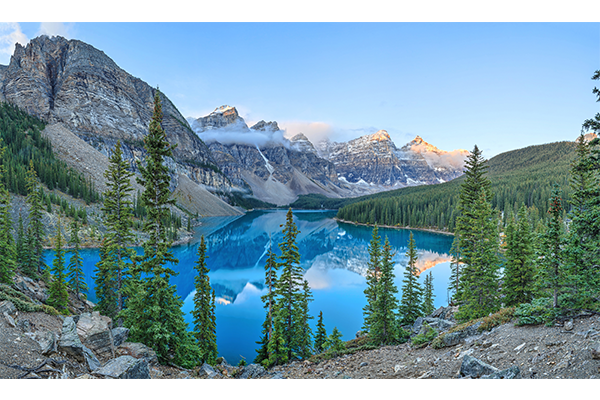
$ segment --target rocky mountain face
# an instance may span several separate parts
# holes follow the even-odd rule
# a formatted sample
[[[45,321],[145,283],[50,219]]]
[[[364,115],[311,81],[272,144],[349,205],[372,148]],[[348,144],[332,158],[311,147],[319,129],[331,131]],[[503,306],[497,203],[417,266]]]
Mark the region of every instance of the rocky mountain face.
[[[218,166],[237,188],[264,201],[279,205],[288,204],[296,199],[299,194],[319,193],[332,197],[340,197],[350,194],[350,189],[338,181],[334,164],[319,157],[315,151],[305,151],[305,147],[299,148],[300,139],[291,141],[284,138],[276,122],[261,121],[249,128],[234,106],[221,106],[207,116],[192,121],[191,125],[197,134],[206,141]],[[311,143],[304,137],[306,144],[312,147]]]
[[[334,164],[340,180],[356,185],[368,187],[374,192],[413,185],[432,184],[444,182],[456,178],[462,174],[463,161],[468,152],[464,150],[460,150],[453,152],[442,151],[424,141],[418,136],[411,142],[399,149],[395,145],[386,130],[381,130],[373,134],[363,136],[348,142],[337,143],[326,140],[318,143],[316,148],[318,155]]]
[[[9,65],[0,69],[0,100],[7,101],[52,124],[60,124],[106,155],[119,139],[123,145],[125,157],[131,162],[132,168],[136,169],[135,159],[140,159],[143,153],[143,137],[147,134],[153,108],[153,100],[156,89],[126,72],[100,50],[78,40],[68,40],[58,36],[53,37],[41,36],[34,39],[25,47],[17,44]],[[162,124],[170,143],[176,145],[173,159],[168,162],[175,184],[180,174],[186,175],[197,184],[225,190],[231,187],[229,180],[219,171],[206,144],[195,135],[188,123],[169,99],[161,93],[163,116]]]

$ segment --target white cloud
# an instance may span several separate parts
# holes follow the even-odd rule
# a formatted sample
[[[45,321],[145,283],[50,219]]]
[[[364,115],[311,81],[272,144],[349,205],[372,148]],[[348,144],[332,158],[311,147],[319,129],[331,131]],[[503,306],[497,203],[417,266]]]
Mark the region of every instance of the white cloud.
[[[73,23],[51,22],[42,22],[37,35],[57,36],[61,36],[71,40],[71,33],[74,25]]]
[[[14,52],[15,44],[19,43],[24,46],[29,42],[28,37],[22,32],[19,24],[12,22],[2,22],[0,25],[0,64],[7,65],[10,63],[10,58]]]

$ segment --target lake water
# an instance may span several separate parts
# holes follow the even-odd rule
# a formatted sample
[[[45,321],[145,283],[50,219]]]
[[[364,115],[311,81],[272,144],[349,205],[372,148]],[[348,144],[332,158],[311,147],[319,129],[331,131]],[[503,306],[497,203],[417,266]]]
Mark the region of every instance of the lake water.
[[[250,212],[242,216],[205,218],[197,229],[195,238],[191,243],[173,248],[175,257],[180,261],[173,269],[180,273],[171,280],[184,302],[187,323],[192,327],[192,315],[195,271],[194,267],[200,235],[204,235],[206,239],[210,282],[216,293],[217,342],[219,353],[232,364],[237,364],[243,356],[250,364],[255,356],[256,342],[260,337],[265,312],[259,296],[263,295],[264,267],[270,236],[273,243],[273,251],[279,255],[278,243],[282,240],[281,225],[285,223],[285,210]],[[314,328],[319,311],[323,312],[325,326],[329,335],[335,325],[343,335],[343,340],[351,340],[363,324],[362,309],[366,303],[363,291],[366,286],[364,275],[368,258],[368,245],[371,239],[372,228],[333,221],[336,211],[296,211],[294,220],[300,231],[297,240],[302,266],[315,298],[310,304],[310,314],[316,318],[311,322]],[[450,258],[449,251],[454,237],[446,235],[414,230],[413,232],[419,256],[418,265],[421,271],[432,270],[436,307],[446,305]],[[407,259],[406,254],[410,230],[380,228],[379,232],[383,240],[387,235],[394,252],[396,284],[400,292]],[[83,249],[82,253],[87,284],[90,288],[89,299],[95,301],[93,273],[100,256],[97,249]],[[54,251],[46,251],[46,261],[50,266],[54,255]]]

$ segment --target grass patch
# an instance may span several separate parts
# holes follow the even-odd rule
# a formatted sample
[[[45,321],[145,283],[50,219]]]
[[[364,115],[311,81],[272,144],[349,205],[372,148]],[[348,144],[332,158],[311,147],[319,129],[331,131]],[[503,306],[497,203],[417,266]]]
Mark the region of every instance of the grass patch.
[[[29,297],[5,284],[0,284],[0,301],[6,300],[12,302],[19,311],[26,312],[44,312],[51,315],[58,315],[58,311],[54,308],[48,305],[42,304],[42,305],[33,303]]]
[[[430,343],[438,336],[438,332],[434,329],[428,324],[424,323],[425,328],[426,328],[425,332],[419,334],[412,338],[412,345],[417,348],[423,347]]]

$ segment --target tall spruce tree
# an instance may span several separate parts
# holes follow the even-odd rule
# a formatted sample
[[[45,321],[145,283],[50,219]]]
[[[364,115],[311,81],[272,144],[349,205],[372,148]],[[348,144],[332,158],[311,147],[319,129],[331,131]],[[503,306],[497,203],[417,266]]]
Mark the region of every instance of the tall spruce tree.
[[[324,352],[327,339],[327,333],[323,321],[323,315],[322,311],[320,311],[316,325],[317,329],[315,337],[314,346],[315,354],[319,354]]]
[[[303,270],[300,265],[300,256],[296,242],[296,238],[299,232],[293,220],[293,214],[290,207],[286,215],[286,222],[283,228],[283,240],[279,245],[282,253],[278,264],[281,274],[277,281],[276,292],[277,299],[275,307],[276,316],[274,323],[276,334],[272,336],[271,341],[283,340],[283,346],[269,343],[269,348],[277,348],[281,351],[286,351],[285,355],[275,355],[274,358],[281,362],[281,360],[291,360],[304,357],[307,353],[306,345],[311,343],[310,337],[306,338],[307,332],[303,326],[306,315],[307,304],[310,299],[310,291],[304,283]]]
[[[0,283],[12,284],[12,278],[17,267],[17,257],[14,240],[12,233],[12,221],[10,211],[10,194],[4,183],[4,178],[6,174],[6,169],[3,163],[0,167]],[[6,149],[3,145],[0,149],[0,159],[2,159]]]
[[[34,167],[33,160],[31,160],[27,174],[27,202],[29,203],[28,250],[28,259],[24,271],[32,277],[42,276],[46,267],[43,259],[44,228],[42,218],[42,212],[43,208],[42,201],[42,190],[39,186],[36,173]]]
[[[115,321],[117,317],[117,295],[115,273],[114,264],[115,266],[114,254],[107,245],[106,238],[104,238],[99,249],[100,259],[95,266],[94,276],[96,300],[95,310],[101,314],[109,317]]]
[[[206,261],[206,243],[202,234],[198,253],[198,259],[195,266],[197,273],[195,280],[194,308],[192,312],[194,324],[194,329],[193,333],[199,346],[201,357],[201,361],[213,365],[215,364],[218,355],[217,351],[216,336],[215,297],[214,289],[211,288],[208,274],[209,270]]]
[[[16,255],[18,264],[21,265],[25,262],[26,258],[26,247],[25,249],[26,241],[26,237],[24,228],[23,223],[23,219],[21,213],[19,213],[19,216],[17,228],[16,249]]]
[[[381,239],[378,233],[378,228],[376,224],[375,225],[372,232],[372,238],[369,245],[369,260],[367,264],[366,280],[367,286],[364,291],[366,297],[367,303],[363,309],[363,330],[369,332],[370,328],[371,328],[375,304],[377,299],[377,287],[381,266]]]
[[[104,216],[104,222],[108,229],[105,239],[106,250],[104,253],[107,259],[103,261],[103,267],[100,273],[108,273],[115,282],[110,285],[115,291],[116,306],[108,308],[115,309],[117,314],[124,309],[124,281],[128,278],[135,254],[134,250],[130,247],[133,242],[133,205],[130,194],[133,190],[130,180],[134,174],[128,170],[129,164],[124,160],[120,141],[117,142],[109,160],[109,165],[104,174],[106,181],[107,189],[103,194],[104,203],[102,209]],[[122,318],[118,318],[117,325],[122,327]],[[101,277],[106,281],[109,277]]]
[[[447,291],[452,294],[451,298],[449,299],[450,303],[455,304],[459,302],[459,300],[462,296],[462,286],[461,282],[462,268],[463,267],[460,261],[461,257],[460,256],[459,237],[455,235],[452,246],[450,250],[451,260],[450,266],[451,270]]]
[[[63,314],[68,314],[68,295],[64,259],[63,236],[62,238],[60,219],[57,224],[56,235],[54,239],[55,256],[53,261],[52,274],[52,280],[49,287],[49,296],[47,303]]]
[[[559,295],[564,282],[564,248],[565,237],[562,216],[563,211],[561,197],[561,189],[555,184],[550,201],[549,213],[550,217],[546,225],[546,230],[540,239],[540,248],[541,252],[538,258],[540,264],[538,282],[542,291],[548,293],[552,298],[554,308],[559,307]]]
[[[261,297],[266,313],[265,320],[263,323],[262,336],[259,342],[255,342],[261,346],[256,350],[258,354],[253,362],[261,364],[269,358],[269,354],[268,345],[273,333],[274,318],[276,299],[277,269],[277,257],[273,252],[271,238],[269,238],[269,248],[267,252],[267,259],[265,265],[265,286],[267,290],[267,293]]]
[[[508,224],[506,230],[506,248],[505,255],[506,261],[504,265],[504,276],[502,288],[502,292],[504,295],[504,304],[507,306],[514,306],[524,303],[528,303],[533,299],[534,291],[535,268],[532,230],[524,203],[519,210],[516,223],[511,219]]]
[[[402,290],[402,294],[399,312],[400,314],[400,322],[403,324],[412,324],[419,317],[423,315],[422,304],[422,289],[418,280],[420,271],[418,269],[416,265],[418,257],[416,246],[412,232],[410,234],[407,253],[408,260],[404,275]]]
[[[381,254],[381,269],[379,279],[377,285],[377,295],[373,312],[373,319],[369,336],[371,342],[380,345],[391,344],[397,341],[398,337],[397,315],[398,311],[398,301],[396,297],[398,290],[394,283],[394,266],[392,249],[386,236],[383,248]]]
[[[88,287],[85,281],[85,278],[83,270],[83,259],[80,252],[79,226],[76,220],[71,223],[71,228],[69,244],[72,246],[71,255],[68,266],[68,281],[70,286],[75,292],[78,297],[83,293],[87,293]]]
[[[165,161],[165,157],[172,157],[172,146],[167,142],[166,134],[161,125],[163,115],[159,91],[155,90],[154,111],[149,127],[149,133],[144,138],[144,149],[146,153],[143,164],[138,164],[141,175],[137,181],[145,188],[140,198],[147,212],[147,217],[144,222],[143,230],[149,237],[143,244],[143,254],[137,258],[138,263],[133,269],[131,284],[128,288],[128,307],[122,311],[124,326],[129,327],[131,340],[138,341],[155,349],[160,362],[171,362],[186,367],[197,365],[199,358],[199,351],[184,319],[181,307],[183,302],[176,293],[176,288],[168,281],[177,273],[166,264],[179,262],[173,255],[170,248],[172,242],[167,237],[167,228],[164,222],[168,220],[170,213],[169,206],[174,204],[169,188],[170,184],[170,177]]]
[[[434,297],[435,297],[433,289],[433,279],[432,272],[430,271],[425,277],[423,289],[423,303],[422,308],[424,316],[430,315],[434,312],[435,308],[434,307]]]
[[[463,264],[460,279],[461,295],[459,299],[460,306],[457,318],[464,321],[485,316],[498,310],[500,306],[499,295],[499,266],[498,220],[491,205],[492,194],[490,180],[485,176],[489,166],[476,145],[465,161],[465,178],[461,186],[459,206],[459,216],[457,217],[455,234],[458,238],[458,247],[460,251],[460,258],[458,262]]]

